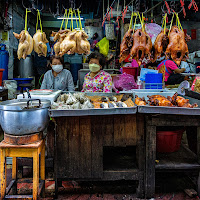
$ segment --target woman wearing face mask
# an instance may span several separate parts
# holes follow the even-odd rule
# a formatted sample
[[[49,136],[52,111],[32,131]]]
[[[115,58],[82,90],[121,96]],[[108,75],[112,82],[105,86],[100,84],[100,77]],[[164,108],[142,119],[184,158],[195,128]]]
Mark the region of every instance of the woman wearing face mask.
[[[85,76],[84,81],[82,92],[105,92],[107,93],[112,92],[112,79],[109,73],[106,72],[102,70],[105,64],[105,58],[102,54],[98,52],[93,52],[95,53],[91,53],[88,58],[89,62],[89,66],[90,72]]]
[[[44,76],[43,83],[42,81],[41,89],[54,89],[61,90],[74,91],[74,85],[72,76],[69,70],[63,68],[64,61],[63,58],[52,56],[50,59],[50,64],[52,68],[52,70],[47,71]]]

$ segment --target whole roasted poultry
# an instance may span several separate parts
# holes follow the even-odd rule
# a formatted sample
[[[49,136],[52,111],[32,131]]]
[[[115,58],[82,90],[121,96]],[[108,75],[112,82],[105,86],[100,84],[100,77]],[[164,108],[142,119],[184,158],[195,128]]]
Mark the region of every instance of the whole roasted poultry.
[[[164,30],[161,31],[160,34],[159,33],[154,43],[154,45],[152,49],[153,49],[152,60],[150,61],[154,62],[158,59],[165,53],[167,46],[169,42],[168,35],[168,29],[166,29],[164,33]]]
[[[133,37],[133,44],[130,53],[131,57],[134,58],[137,62],[139,66],[141,65],[144,58],[148,60],[150,60],[151,54],[152,44],[150,36],[145,32],[140,29],[139,29],[137,30],[136,30],[132,37]]]
[[[169,107],[173,106],[173,105],[169,99],[161,95],[153,95],[151,96],[146,96],[149,98],[148,102],[149,100],[149,105],[156,106],[171,106]]]
[[[52,30],[52,34],[54,37],[53,41],[57,43],[54,44],[54,48],[55,56],[59,56],[60,50],[60,46],[62,42],[67,35],[70,31],[69,29],[64,29],[66,30],[60,30],[57,32],[53,32]]]
[[[27,33],[29,32],[24,30],[19,34],[13,32],[14,36],[18,39],[19,39],[18,52],[17,50],[18,58],[18,59],[22,59],[20,58],[26,59],[27,55],[31,54],[33,50],[33,39],[29,33]]]
[[[39,56],[43,56],[46,57],[47,53],[47,47],[46,43],[48,43],[48,40],[47,40],[45,32],[42,33],[40,30],[36,30],[38,31],[34,34],[33,38],[33,42],[34,50]]]
[[[120,57],[119,61],[120,63],[125,60],[128,56],[130,52],[130,48],[131,50],[133,43],[132,45],[133,36],[132,38],[133,30],[134,29],[129,29],[131,30],[128,30],[124,36],[121,44],[120,45]]]
[[[192,105],[189,103],[189,99],[185,99],[184,97],[178,96],[178,93],[175,93],[172,97],[172,103],[177,106],[180,107],[184,107],[191,108],[198,107],[198,105],[196,103]]]
[[[88,40],[86,39],[88,39],[88,35],[84,32],[86,31],[81,31],[83,30],[79,31],[78,31],[75,36],[76,40],[76,53],[81,54],[89,54],[90,52],[90,44]]]
[[[63,56],[65,53],[70,54],[74,54],[76,51],[76,39],[75,34],[76,36],[77,31],[72,31],[68,33],[67,36],[63,35],[60,35],[61,38],[63,38],[65,39],[61,42],[60,47],[60,51],[59,56]]]
[[[188,50],[188,46],[186,42],[187,42],[190,40],[190,36],[186,35],[185,34],[185,33],[176,26],[173,26],[169,34],[169,43],[166,50],[165,55],[166,55],[166,59],[170,59],[171,58],[177,65],[181,65],[180,64],[182,60],[185,61],[188,57],[189,52]]]
[[[141,106],[143,106],[147,104],[144,97],[142,98],[141,98],[136,95],[135,96],[135,104]]]

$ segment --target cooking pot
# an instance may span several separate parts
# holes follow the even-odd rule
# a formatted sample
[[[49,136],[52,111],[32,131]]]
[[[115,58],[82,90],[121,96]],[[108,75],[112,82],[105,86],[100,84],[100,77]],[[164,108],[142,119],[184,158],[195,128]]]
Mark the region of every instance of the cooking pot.
[[[7,134],[18,136],[36,133],[42,131],[47,127],[49,119],[48,113],[48,109],[52,103],[48,100],[32,99],[14,99],[16,100],[11,100],[5,101],[0,103],[0,123],[4,132]]]

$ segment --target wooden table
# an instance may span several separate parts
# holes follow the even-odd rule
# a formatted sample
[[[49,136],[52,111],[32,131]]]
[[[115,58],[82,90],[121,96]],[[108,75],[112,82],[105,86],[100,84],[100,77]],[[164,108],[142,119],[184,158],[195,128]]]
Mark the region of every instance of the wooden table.
[[[185,171],[189,172],[200,171],[200,116],[194,116],[174,115],[149,114],[145,115],[146,135],[146,169],[145,190],[145,194],[146,198],[150,198],[154,197],[155,191],[155,172],[157,171],[164,172],[168,171],[173,172]],[[166,127],[169,126],[179,126],[186,127],[186,131],[188,139],[190,149],[184,146],[180,148],[178,152],[167,154],[162,154],[156,153],[156,128],[162,126]],[[200,175],[198,178],[197,189],[199,195],[200,193]],[[159,164],[156,164],[155,160],[159,160]]]
[[[138,180],[139,184],[137,190],[138,197],[144,197],[144,180],[145,164],[144,141],[144,122],[143,115],[138,114],[136,119],[136,114],[132,114],[130,115],[118,115],[96,116],[68,117],[58,117],[54,118],[56,125],[55,152],[54,168],[55,178],[55,190],[57,196],[59,182],[64,179],[83,180],[105,181],[124,180]]]

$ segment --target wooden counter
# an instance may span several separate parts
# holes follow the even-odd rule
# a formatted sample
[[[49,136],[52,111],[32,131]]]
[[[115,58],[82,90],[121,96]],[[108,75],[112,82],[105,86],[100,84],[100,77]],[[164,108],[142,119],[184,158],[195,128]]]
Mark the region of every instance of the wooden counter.
[[[67,179],[104,181],[107,180],[138,180],[139,184],[138,183],[137,193],[139,197],[143,197],[144,193],[144,169],[145,165],[144,142],[144,120],[142,115],[133,114],[134,115],[117,115],[73,117],[58,117],[54,118],[56,125],[55,152],[54,168],[56,184],[56,196],[58,191],[58,184],[60,180]],[[122,152],[122,160],[120,157]]]

